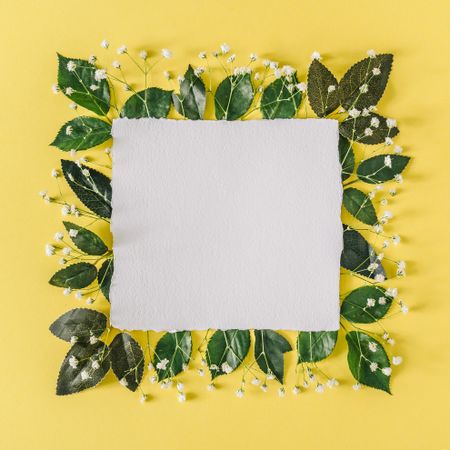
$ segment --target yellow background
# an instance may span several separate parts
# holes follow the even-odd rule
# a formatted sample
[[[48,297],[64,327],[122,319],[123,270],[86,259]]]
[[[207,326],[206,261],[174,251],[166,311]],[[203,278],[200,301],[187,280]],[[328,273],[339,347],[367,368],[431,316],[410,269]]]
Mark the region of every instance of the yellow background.
[[[1,260],[0,447],[5,450],[28,449],[156,449],[257,449],[434,450],[450,448],[449,430],[448,292],[449,284],[449,125],[448,2],[431,0],[273,1],[236,0],[216,1],[142,1],[118,2],[29,0],[24,2],[3,2],[0,23],[1,48],[0,192],[2,209],[0,228],[3,255]],[[99,388],[74,396],[59,398],[54,395],[54,382],[68,345],[52,336],[46,328],[59,314],[81,303],[45,283],[56,266],[56,260],[44,257],[43,246],[61,227],[59,209],[40,203],[36,192],[53,185],[49,173],[63,154],[48,145],[60,125],[72,116],[62,95],[55,98],[49,89],[56,75],[55,51],[74,57],[86,57],[92,53],[104,54],[97,44],[104,38],[111,40],[112,50],[124,42],[133,50],[171,48],[177,58],[163,66],[179,72],[202,49],[212,50],[225,40],[240,56],[252,51],[297,67],[303,79],[312,50],[321,50],[327,64],[339,77],[352,62],[363,57],[368,48],[395,53],[394,71],[379,110],[385,115],[398,118],[401,134],[396,140],[414,160],[405,173],[405,182],[390,208],[397,216],[388,230],[402,234],[404,242],[389,255],[409,261],[408,277],[394,283],[411,309],[410,315],[392,318],[388,325],[397,341],[394,353],[404,356],[404,364],[394,370],[392,396],[368,389],[354,393],[346,365],[345,346],[340,343],[332,360],[324,365],[343,385],[322,395],[311,392],[279,399],[275,387],[266,395],[256,390],[242,400],[235,398],[232,389],[238,385],[239,375],[230,376],[221,384],[226,387],[213,393],[206,392],[206,379],[190,373],[184,378],[188,391],[196,393],[184,404],[177,403],[174,391],[164,392],[146,380],[143,385],[152,397],[145,405],[115,382],[111,373]],[[287,358],[287,370],[293,373],[294,353]]]

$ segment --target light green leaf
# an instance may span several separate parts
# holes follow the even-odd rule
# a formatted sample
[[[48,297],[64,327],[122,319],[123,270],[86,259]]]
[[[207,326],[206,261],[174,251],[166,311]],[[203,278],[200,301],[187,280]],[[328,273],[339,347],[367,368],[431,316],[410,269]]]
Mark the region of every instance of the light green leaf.
[[[125,103],[120,113],[120,117],[131,118],[143,118],[147,117],[158,118],[163,118],[167,117],[172,101],[172,91],[167,91],[156,87],[152,87],[136,93],[129,98]]]
[[[250,77],[250,74],[244,74],[240,75],[232,75],[224,79],[219,85],[215,94],[215,111],[216,119],[221,120],[237,120],[248,110],[253,100],[254,93]]]
[[[114,268],[113,258],[109,259],[106,259],[103,263],[98,272],[97,280],[101,291],[105,297],[108,301],[110,300],[109,295],[110,297],[110,289]]]
[[[361,234],[347,225],[344,225],[344,231],[343,235],[344,245],[343,251],[341,255],[341,266],[344,268],[363,276],[374,279],[378,275],[386,277],[386,273],[373,248],[364,238]],[[376,264],[376,268],[368,269],[371,264]]]
[[[57,337],[65,341],[70,342],[72,337],[75,336],[78,342],[89,342],[90,336],[98,337],[105,331],[107,323],[107,319],[105,315],[97,311],[85,308],[77,308],[69,311],[60,316],[57,320],[52,323],[49,330]]]
[[[290,118],[294,117],[300,104],[302,96],[301,92],[294,86],[298,83],[295,74],[289,77],[282,76],[274,81],[265,88],[261,100],[261,113],[265,119]]]
[[[273,374],[278,381],[283,385],[284,373],[284,353],[292,350],[290,343],[285,338],[275,331],[269,330],[254,330],[255,336],[255,348],[254,352],[256,361],[263,372],[268,375]]]
[[[389,359],[382,345],[376,340],[367,334],[357,331],[350,331],[346,336],[348,347],[348,364],[351,372],[355,379],[360,383],[390,393],[390,389],[389,385],[390,379],[390,374],[386,375],[381,370],[390,368],[390,364]]]
[[[93,212],[103,218],[110,218],[112,210],[111,205],[111,180],[106,176],[92,168],[80,164],[80,168],[75,162],[68,160],[61,160],[61,165],[64,176],[71,189],[83,204]],[[84,170],[88,170],[88,175],[83,174]]]
[[[108,353],[108,347],[102,342],[98,341],[96,344],[84,343],[75,343],[66,356],[63,362],[58,376],[56,392],[57,395],[64,395],[73,394],[95,386],[101,382],[110,368],[110,361]]]
[[[93,232],[72,222],[62,221],[67,231],[70,233],[70,230],[74,230],[77,232],[76,236],[70,236],[75,246],[83,252],[89,255],[103,255],[108,249],[108,248],[100,237]]]
[[[198,120],[203,119],[206,102],[206,93],[205,86],[201,78],[195,75],[193,68],[189,65],[183,80],[180,84],[180,94],[173,93],[172,98],[174,106],[178,113],[191,120]]]
[[[153,362],[158,378],[158,382],[175,376],[183,370],[184,366],[188,364],[190,359],[192,348],[192,342],[191,333],[188,331],[180,331],[182,332],[165,333],[158,342],[154,353]]]
[[[65,123],[59,131],[55,139],[50,145],[54,146],[64,151],[77,150],[77,151],[91,148],[101,144],[111,138],[111,126],[106,122],[97,118],[85,116],[79,116]]]
[[[250,332],[247,330],[240,330],[234,329],[232,330],[217,330],[212,336],[207,345],[206,357],[212,380],[221,375],[229,373],[237,368],[245,358],[249,350],[250,344]],[[224,371],[222,366],[225,362],[228,367],[228,371]]]
[[[350,177],[353,172],[355,164],[355,159],[354,152],[352,148],[351,142],[349,141],[341,135],[339,135],[339,145],[338,143],[340,161],[342,169],[341,177],[343,181]]]
[[[142,349],[138,342],[133,337],[127,333],[122,332],[115,336],[110,345],[110,354],[112,370],[119,381],[124,380],[122,383],[131,391],[135,392],[142,380],[144,369],[144,354]]]
[[[308,97],[311,107],[318,117],[324,117],[336,110],[339,105],[338,90],[338,82],[330,70],[315,58],[310,65],[308,73]],[[330,92],[328,90],[331,85],[335,89]]]
[[[345,109],[357,108],[361,110],[370,106],[375,106],[381,98],[383,94],[388,81],[393,61],[393,54],[380,54],[373,58],[368,57],[353,65],[346,73],[339,84],[339,96],[341,104]],[[365,89],[361,87],[367,85],[367,92],[363,92]],[[379,74],[374,74],[373,69],[376,73],[379,69]]]
[[[347,211],[351,214],[357,219],[366,224],[371,225],[375,225],[378,221],[374,207],[370,199],[366,194],[359,190],[351,187],[344,190],[343,195],[343,204]]]
[[[317,332],[299,332],[297,340],[297,345],[298,363],[313,362],[317,362],[322,360],[329,356],[335,347],[338,335],[338,331],[321,331]]]
[[[58,53],[58,84],[61,91],[71,100],[81,106],[97,114],[102,116],[107,114],[110,108],[110,91],[108,83],[106,79],[102,79],[98,82],[95,78],[95,74],[97,67],[85,60],[72,58],[66,58]],[[72,72],[68,70],[68,65],[71,60],[75,64],[75,68]]]
[[[371,145],[384,143],[387,138],[393,138],[399,133],[399,129],[395,127],[388,128],[387,123],[387,119],[375,113],[371,113],[370,115],[364,116],[361,115],[355,119],[350,117],[339,124],[339,130],[341,135],[353,141],[364,144]],[[378,123],[377,128],[373,125]]]
[[[84,288],[91,284],[96,278],[97,274],[97,270],[94,265],[86,262],[75,263],[60,270],[53,275],[49,281],[51,285],[64,288],[79,289]]]
[[[409,157],[401,155],[389,154],[391,155],[381,155],[375,156],[361,162],[357,170],[357,175],[359,179],[367,183],[374,184],[379,184],[394,179],[396,175],[400,175],[407,165],[410,159]]]
[[[383,318],[388,311],[392,303],[392,297],[386,294],[386,290],[380,286],[363,286],[352,291],[344,300],[341,306],[341,315],[350,322],[359,323],[373,323]]]

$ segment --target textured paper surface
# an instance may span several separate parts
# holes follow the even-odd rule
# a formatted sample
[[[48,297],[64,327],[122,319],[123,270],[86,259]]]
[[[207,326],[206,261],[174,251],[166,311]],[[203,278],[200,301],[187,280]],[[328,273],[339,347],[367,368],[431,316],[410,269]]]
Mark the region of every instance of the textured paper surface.
[[[318,120],[194,121],[155,119],[116,119],[113,124],[113,203],[112,228],[114,243],[114,273],[111,289],[111,324],[119,329],[168,330],[259,328],[313,331],[339,329],[339,264],[342,247],[342,227],[340,217],[342,190],[338,152],[338,122],[333,120]]]

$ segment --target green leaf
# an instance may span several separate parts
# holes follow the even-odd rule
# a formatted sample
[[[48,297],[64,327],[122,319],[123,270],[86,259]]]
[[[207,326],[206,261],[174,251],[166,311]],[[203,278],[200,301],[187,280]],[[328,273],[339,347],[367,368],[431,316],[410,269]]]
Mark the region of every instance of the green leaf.
[[[264,91],[261,100],[261,112],[264,119],[290,118],[294,117],[300,104],[302,96],[301,92],[296,87],[297,79],[295,74],[289,77],[283,76],[277,79],[267,86]],[[292,89],[288,87],[292,85]]]
[[[183,80],[180,84],[180,94],[173,93],[172,98],[174,106],[178,113],[191,120],[198,120],[203,119],[206,102],[206,93],[205,86],[201,78],[195,75],[193,68],[189,65]]]
[[[392,297],[386,294],[386,290],[379,286],[363,286],[352,291],[344,300],[341,306],[341,315],[348,321],[356,323],[373,323],[383,318],[389,309],[392,303]],[[370,305],[368,304],[368,300],[371,300]],[[371,306],[374,301],[375,305]]]
[[[255,336],[255,348],[254,352],[256,361],[263,372],[268,375],[273,374],[278,381],[283,385],[284,371],[284,353],[292,350],[290,343],[282,336],[276,332],[271,330],[254,330]]]
[[[64,395],[73,394],[95,386],[101,382],[110,368],[110,361],[108,353],[108,347],[102,342],[99,341],[94,344],[86,343],[78,343],[74,344],[66,356],[63,362],[58,376],[56,392],[57,395]],[[74,365],[76,360],[76,368],[70,365]]]
[[[153,361],[159,382],[175,376],[180,373],[189,362],[192,349],[192,342],[191,333],[188,331],[180,331],[182,332],[165,333],[158,342],[155,351]]]
[[[376,105],[381,98],[383,94],[388,81],[393,61],[393,54],[380,54],[373,58],[368,57],[353,65],[344,75],[339,84],[339,96],[341,105],[346,109],[356,108],[361,110]],[[367,92],[363,93],[360,89],[362,85],[367,85]],[[372,74],[373,69],[379,69],[381,73],[377,75]]]
[[[359,190],[351,187],[344,190],[343,195],[343,204],[349,213],[353,215],[357,219],[366,224],[371,225],[375,225],[378,221],[374,207],[370,199],[366,194]]]
[[[394,179],[396,175],[400,175],[407,165],[410,159],[409,157],[400,155],[390,154],[391,155],[381,155],[375,156],[361,162],[357,170],[357,175],[359,179],[367,183],[374,184],[379,184]],[[385,159],[389,156],[390,162]]]
[[[107,323],[107,319],[105,315],[97,311],[85,308],[77,308],[69,311],[62,315],[50,325],[50,331],[57,337],[65,341],[70,342],[73,336],[77,337],[77,342],[89,342],[89,339],[93,336],[98,337],[105,331]]]
[[[253,100],[254,92],[249,73],[240,75],[232,75],[224,79],[219,85],[215,94],[215,114],[217,120],[237,120],[248,110]]]
[[[109,301],[111,281],[113,275],[114,267],[113,258],[104,261],[98,272],[97,280],[101,291],[107,300]]]
[[[298,334],[297,343],[298,363],[313,362],[317,362],[322,360],[329,356],[335,347],[338,335],[338,331],[320,331],[316,332],[301,332]]]
[[[369,145],[384,143],[387,138],[393,138],[399,133],[399,129],[395,126],[390,128],[387,125],[387,119],[376,113],[372,113],[366,116],[359,115],[356,119],[349,117],[339,124],[339,130],[341,135],[353,141]],[[377,127],[373,125],[378,124]],[[371,130],[368,132],[365,130]]]
[[[95,279],[97,275],[97,270],[94,265],[86,262],[75,263],[60,270],[53,275],[49,281],[51,285],[64,288],[79,289],[84,288],[91,284]]]
[[[119,381],[123,380],[122,384],[132,391],[136,391],[142,380],[144,369],[144,354],[142,349],[138,342],[133,337],[127,333],[122,332],[115,336],[110,345],[110,354],[112,370]]]
[[[63,221],[63,223],[71,238],[71,239],[78,249],[85,253],[89,255],[103,255],[108,249],[108,248],[100,237],[93,232],[72,222]],[[70,230],[74,230],[77,232],[76,236],[70,236]]]
[[[68,58],[58,54],[58,84],[62,92],[75,103],[101,116],[108,113],[110,106],[110,90],[106,78],[99,81],[95,79],[96,66],[85,60],[80,59]],[[69,71],[67,67],[70,60],[76,65],[75,70]],[[72,95],[68,92],[73,89]]]
[[[111,125],[104,121],[97,118],[85,116],[79,116],[65,123],[59,131],[55,139],[50,145],[54,146],[64,151],[77,150],[77,151],[91,148],[101,144],[111,138]]]
[[[341,135],[339,135],[339,145],[338,143],[340,161],[342,169],[341,177],[343,181],[350,177],[353,172],[355,164],[355,159],[354,152],[352,148],[351,142],[345,138]]]
[[[151,87],[153,88],[148,88],[133,95],[126,101],[120,113],[120,117],[131,118],[144,118],[148,117],[155,118],[163,118],[167,117],[172,101],[172,91],[167,91],[159,88]]]
[[[83,204],[93,212],[103,218],[110,218],[112,210],[111,205],[111,180],[106,176],[96,170],[84,165],[80,164],[80,168],[75,162],[68,160],[61,160],[61,165],[64,176],[71,189]],[[89,170],[89,176],[83,174],[83,170]]]
[[[374,279],[378,275],[386,277],[386,273],[373,248],[364,238],[360,233],[355,230],[351,229],[348,225],[344,225],[343,241],[344,241],[343,251],[341,255],[341,266],[344,268],[363,276]],[[371,264],[377,264],[377,267],[372,270],[368,270]]]
[[[382,345],[376,340],[367,334],[357,331],[350,331],[346,336],[348,347],[348,364],[351,372],[355,379],[360,383],[390,393],[390,389],[389,385],[390,379],[390,375],[385,375],[382,371],[383,368],[390,368],[390,364],[389,359]],[[371,370],[373,362],[377,367],[373,366]],[[376,351],[371,351],[371,347]]]
[[[335,110],[339,105],[338,86],[338,82],[330,70],[315,58],[310,65],[308,73],[308,97],[311,107],[318,117],[322,117],[326,116]],[[330,92],[328,90],[330,86],[334,86],[334,91]]]
[[[242,362],[245,358],[249,350],[250,344],[250,332],[247,330],[240,330],[235,329],[231,330],[217,330],[212,336],[207,345],[206,357],[212,380],[221,375],[227,374],[236,369]],[[227,370],[222,369],[225,362],[228,366],[223,367]]]

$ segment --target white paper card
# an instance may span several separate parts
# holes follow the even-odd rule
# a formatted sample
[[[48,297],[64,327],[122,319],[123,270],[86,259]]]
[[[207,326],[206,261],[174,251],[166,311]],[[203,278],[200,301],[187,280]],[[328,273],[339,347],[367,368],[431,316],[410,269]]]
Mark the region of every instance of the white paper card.
[[[340,256],[343,244],[340,214],[342,197],[341,171],[338,154],[338,121],[315,119],[304,120],[202,121],[151,119],[116,119],[113,124],[113,204],[112,223],[114,258],[114,274],[111,287],[111,324],[120,329],[137,330],[250,329],[279,329],[308,331],[337,330],[339,326],[339,290]]]

